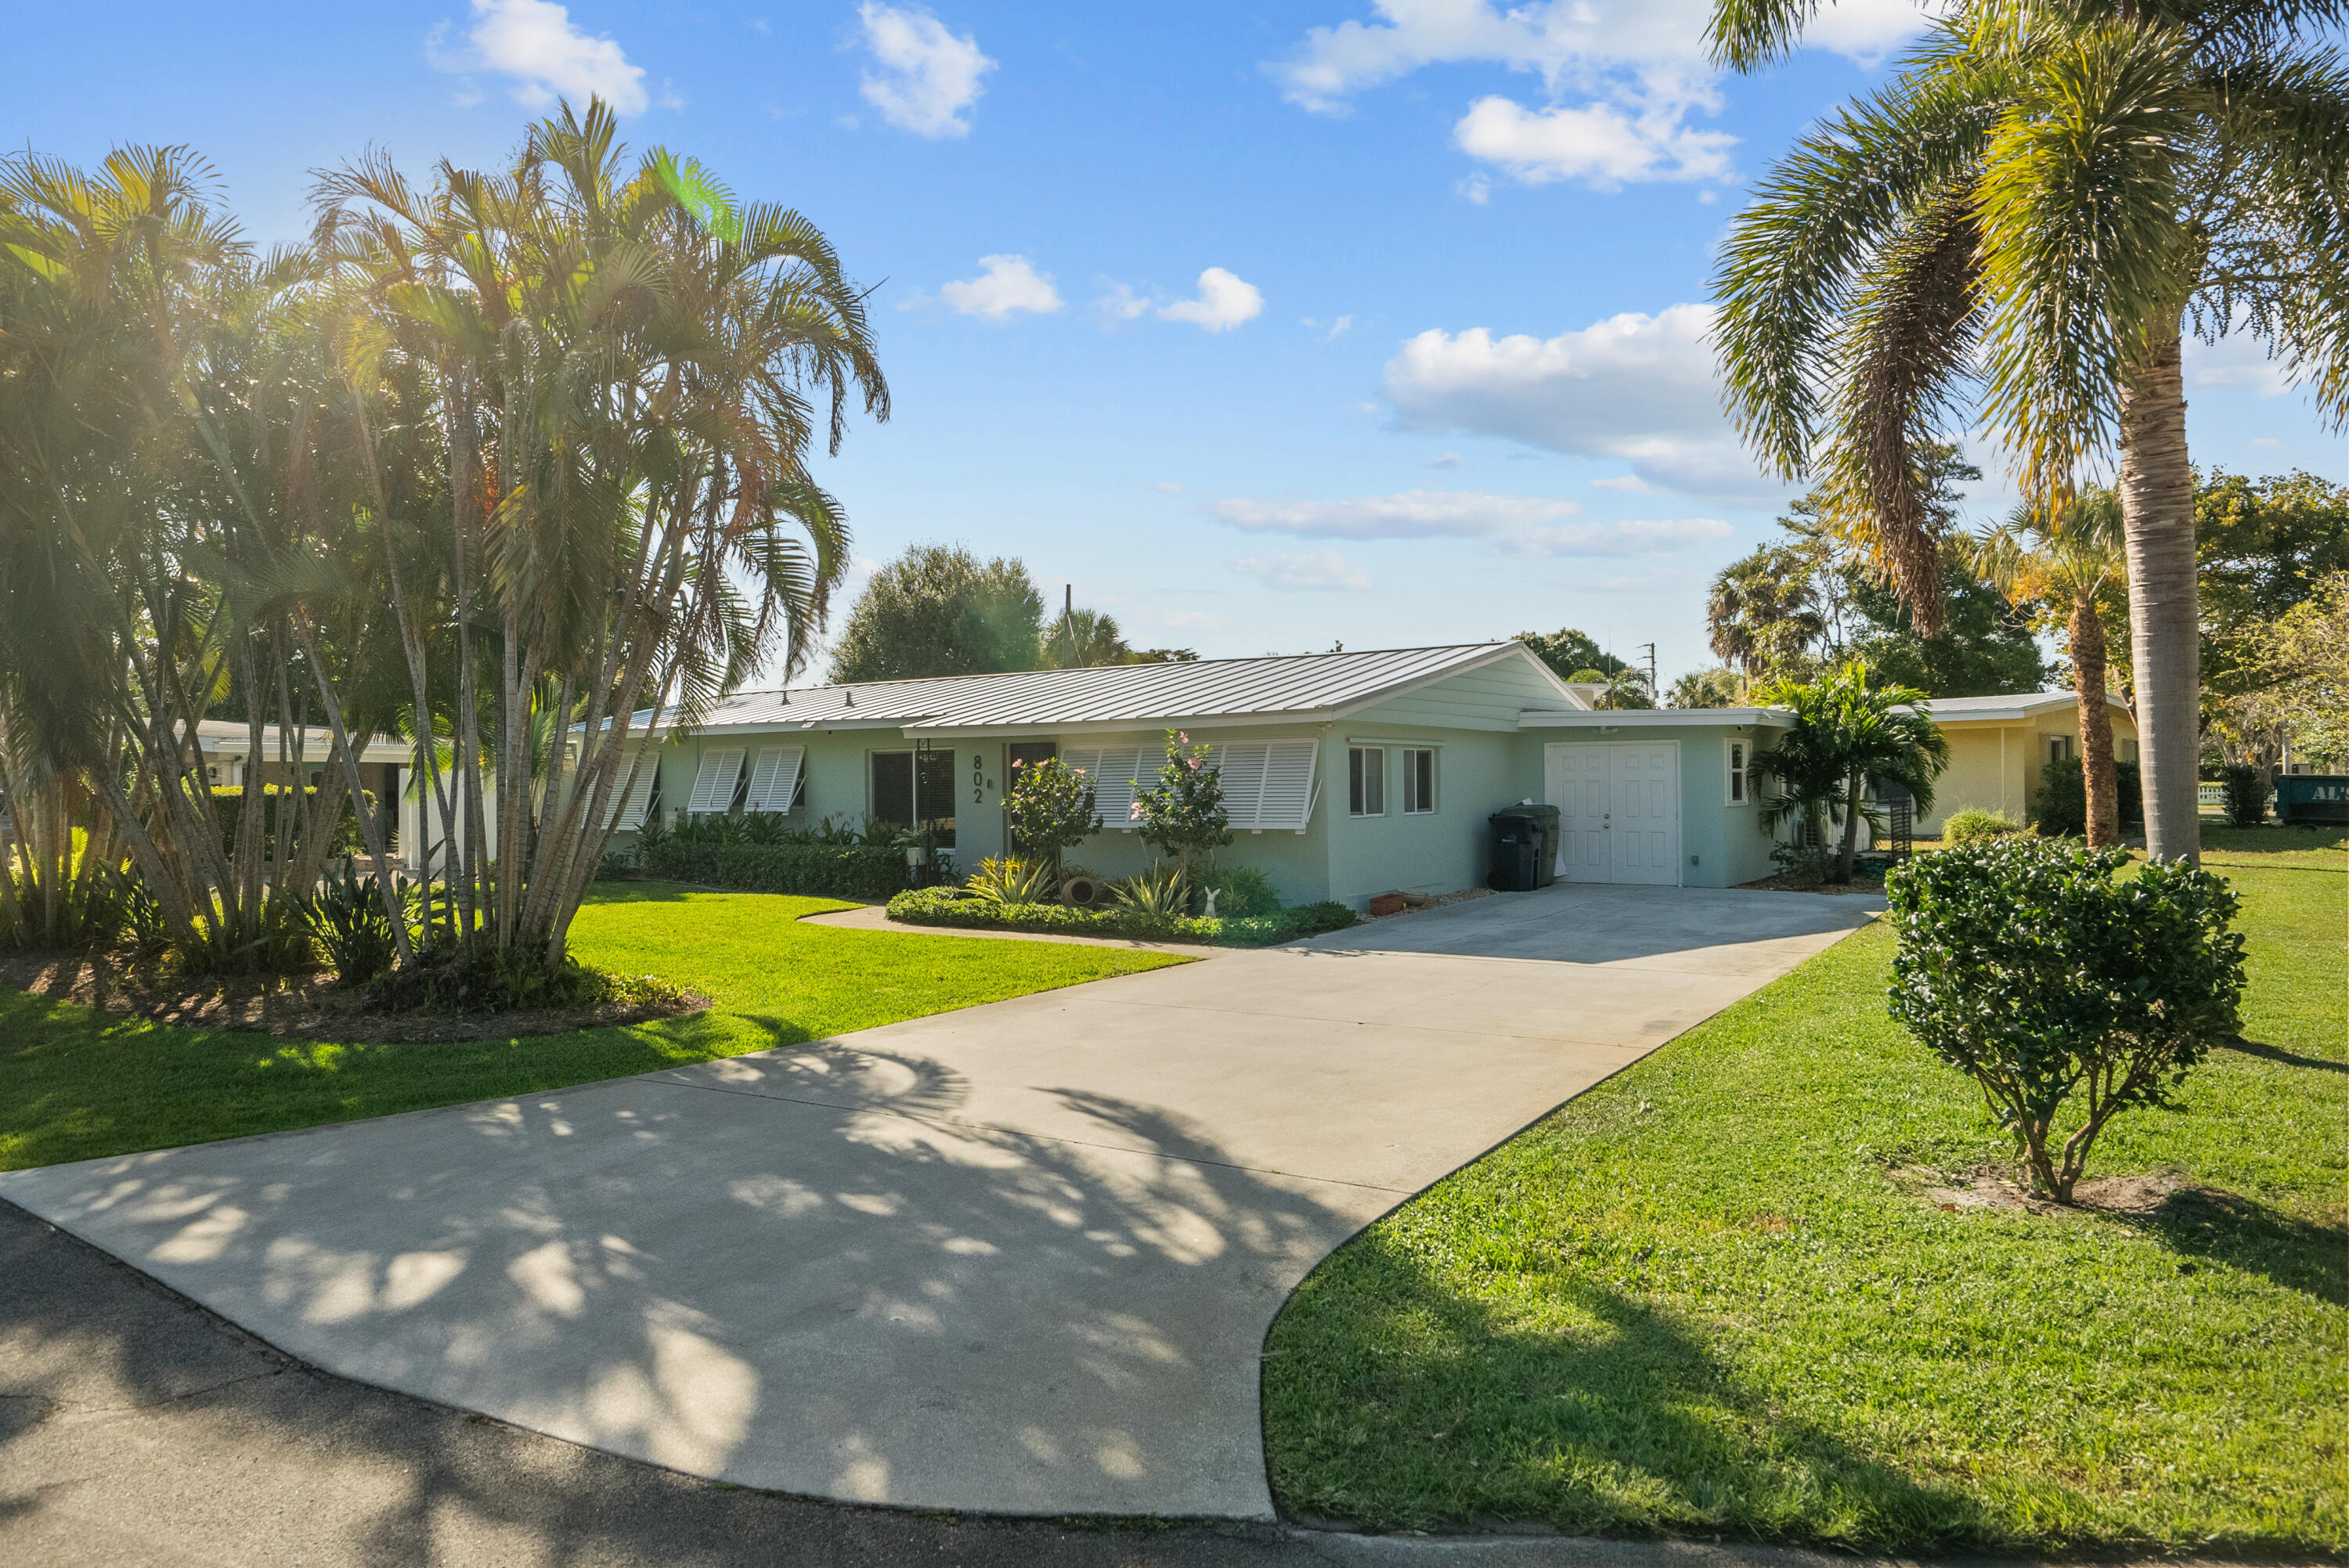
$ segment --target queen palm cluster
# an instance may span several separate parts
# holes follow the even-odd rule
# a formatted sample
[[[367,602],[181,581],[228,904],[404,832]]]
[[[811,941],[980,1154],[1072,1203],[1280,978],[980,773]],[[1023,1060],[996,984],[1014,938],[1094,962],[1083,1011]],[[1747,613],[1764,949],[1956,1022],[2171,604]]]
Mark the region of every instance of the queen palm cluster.
[[[119,861],[191,962],[247,964],[312,885],[371,735],[406,736],[436,853],[414,927],[371,812],[357,813],[403,964],[425,945],[519,951],[560,963],[568,924],[647,754],[647,716],[687,725],[769,657],[796,667],[847,562],[845,520],[806,469],[812,445],[837,449],[854,407],[885,419],[888,403],[863,304],[824,236],[796,211],[734,202],[709,174],[664,151],[628,158],[601,102],[541,121],[507,166],[487,173],[440,164],[420,183],[373,157],[322,176],[309,242],[263,255],[241,240],[202,163],[181,150],[126,150],[90,173],[28,154],[0,161],[0,769],[15,839],[0,846],[0,888],[19,905],[48,847],[28,825],[71,821],[93,852],[70,859],[94,877]],[[336,760],[303,810],[240,812],[225,837],[194,739],[198,722],[224,715],[247,726],[247,757],[299,767],[298,735],[330,735]]]
[[[1734,225],[1719,276],[1720,343],[1733,412],[1754,448],[1789,479],[1816,470],[1824,518],[1899,586],[1924,633],[1934,630],[1941,583],[1917,478],[1920,450],[1976,421],[2009,449],[2028,500],[2052,516],[2082,484],[2109,476],[2122,501],[2149,848],[2162,859],[2196,854],[2199,709],[2193,483],[2185,438],[2181,335],[2247,333],[2261,340],[2337,424],[2349,404],[2349,66],[2332,39],[2349,10],[2340,0],[1955,0],[1889,83],[1799,140]],[[1818,0],[1717,0],[1711,39],[1724,63],[1750,71],[1793,46]]]

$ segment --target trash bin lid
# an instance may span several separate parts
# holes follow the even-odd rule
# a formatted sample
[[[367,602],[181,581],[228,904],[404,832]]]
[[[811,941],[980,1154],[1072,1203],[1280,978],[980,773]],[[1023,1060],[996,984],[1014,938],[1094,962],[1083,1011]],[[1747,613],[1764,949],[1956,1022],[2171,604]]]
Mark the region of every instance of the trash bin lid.
[[[1560,817],[1559,808],[1550,804],[1533,803],[1529,804],[1512,804],[1492,813],[1488,820],[1495,823],[1510,820],[1523,820],[1554,824]]]

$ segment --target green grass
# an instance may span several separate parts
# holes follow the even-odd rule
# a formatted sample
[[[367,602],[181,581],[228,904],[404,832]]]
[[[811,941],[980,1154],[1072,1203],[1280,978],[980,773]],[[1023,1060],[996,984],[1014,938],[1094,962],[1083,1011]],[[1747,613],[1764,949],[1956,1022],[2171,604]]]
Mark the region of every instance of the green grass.
[[[295,1128],[551,1088],[740,1054],[1183,961],[1178,957],[1091,946],[833,929],[797,923],[802,914],[854,906],[830,900],[688,891],[657,883],[601,884],[574,924],[574,950],[584,961],[626,974],[650,973],[709,995],[717,1005],[705,1015],[647,1025],[517,1039],[423,1045],[295,1045],[254,1034],[164,1027],[0,987],[0,1169],[15,1169]]]
[[[2349,830],[2337,827],[2295,827],[2266,826],[2246,829],[2218,825],[2206,818],[2201,831],[2204,864],[2215,869],[2237,866],[2251,867],[2311,869],[2340,872],[2349,868]]]
[[[2089,1175],[2172,1171],[2226,1196],[2173,1202],[2152,1220],[1941,1211],[1889,1179],[1900,1167],[1961,1171],[2011,1155],[1968,1083],[1907,1040],[1884,1016],[1890,931],[1859,934],[1574,1102],[1373,1226],[1322,1265],[1271,1330],[1264,1380],[1269,1473],[1285,1509],[1394,1527],[1539,1520],[1572,1532],[1697,1533],[1884,1549],[2325,1551],[2349,1545],[2344,1484],[2349,1367],[2344,1352],[2344,875],[2254,867],[2227,848],[2251,948],[2246,1032],[2262,1054],[2220,1050],[2187,1081],[2178,1109],[2126,1115],[2100,1140]]]

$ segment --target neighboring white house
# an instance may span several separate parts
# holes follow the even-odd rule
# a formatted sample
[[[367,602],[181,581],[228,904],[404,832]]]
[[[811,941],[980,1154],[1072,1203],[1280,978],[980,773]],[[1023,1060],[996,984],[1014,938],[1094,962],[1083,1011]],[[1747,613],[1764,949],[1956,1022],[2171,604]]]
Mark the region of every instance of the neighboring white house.
[[[210,719],[199,722],[197,739],[212,786],[240,789],[249,781],[269,784],[287,783],[289,772],[305,785],[316,785],[328,768],[336,766],[330,728],[321,724],[300,730],[298,748],[290,736],[282,743],[279,726],[263,725],[258,757],[252,755],[252,730],[242,721]],[[387,818],[388,847],[411,873],[421,873],[425,846],[440,843],[439,816],[424,808],[416,789],[416,748],[402,739],[378,736],[359,747],[361,784],[381,803],[398,801],[397,816]],[[490,814],[485,831],[495,852],[494,794],[484,807]]]
[[[1550,800],[1564,812],[1560,873],[1570,880],[1721,887],[1770,875],[1772,839],[1758,825],[1752,754],[1788,720],[1758,708],[1603,712],[1517,642],[1012,673],[737,693],[679,737],[652,726],[656,761],[620,809],[624,830],[659,817],[763,810],[811,826],[826,819],[927,827],[965,867],[1007,848],[1003,798],[1014,761],[1056,755],[1094,776],[1103,830],[1068,857],[1104,875],[1130,874],[1152,857],[1126,820],[1134,781],[1154,782],[1170,727],[1214,748],[1236,839],[1222,858],[1265,870],[1285,899],[1361,901],[1386,891],[1445,892],[1483,883],[1489,869],[1489,812],[1522,799]]]

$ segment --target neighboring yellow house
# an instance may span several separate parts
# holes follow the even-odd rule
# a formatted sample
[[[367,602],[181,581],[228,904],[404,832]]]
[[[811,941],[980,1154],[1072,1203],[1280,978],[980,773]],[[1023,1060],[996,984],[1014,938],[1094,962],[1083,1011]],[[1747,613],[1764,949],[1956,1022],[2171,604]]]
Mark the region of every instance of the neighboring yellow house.
[[[2079,755],[2077,701],[2072,692],[2058,691],[2034,694],[1932,699],[1923,706],[1949,739],[1951,762],[1937,782],[1932,815],[1916,821],[1913,830],[1921,838],[1939,837],[1945,818],[1969,807],[1996,810],[2019,822],[2028,817],[2042,766],[2048,761]],[[2116,761],[2136,762],[2138,743],[2133,717],[2117,696],[2109,699]]]

